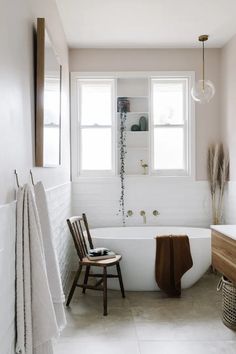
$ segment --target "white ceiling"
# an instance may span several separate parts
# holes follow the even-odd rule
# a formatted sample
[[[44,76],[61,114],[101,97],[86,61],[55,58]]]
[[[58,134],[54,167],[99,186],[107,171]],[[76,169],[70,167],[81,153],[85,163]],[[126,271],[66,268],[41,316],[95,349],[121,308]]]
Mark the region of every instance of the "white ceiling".
[[[222,47],[236,32],[236,0],[56,0],[62,20],[69,46],[76,48],[169,48],[194,47],[199,46],[197,39],[199,34],[209,34],[210,36],[207,47]]]

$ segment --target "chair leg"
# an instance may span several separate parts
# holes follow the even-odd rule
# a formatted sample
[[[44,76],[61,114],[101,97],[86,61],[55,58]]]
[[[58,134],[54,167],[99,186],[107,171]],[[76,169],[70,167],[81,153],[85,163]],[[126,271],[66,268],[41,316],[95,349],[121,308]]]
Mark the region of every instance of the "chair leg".
[[[125,293],[123,283],[122,276],[119,263],[117,263],[116,268],[117,268],[117,272],[119,280],[120,287],[121,293],[123,298],[125,298]]]
[[[85,274],[84,279],[84,283],[82,284],[87,285],[89,275],[90,267],[89,265],[88,267],[87,265]],[[83,294],[85,294],[86,290],[85,286],[82,291]]]
[[[67,298],[66,306],[69,306],[70,303],[74,293],[79,277],[81,273],[82,267],[81,265],[80,265],[78,270],[75,276],[71,289],[69,293],[68,300]]]
[[[103,315],[106,316],[107,316],[107,270],[105,266],[103,269],[103,310],[104,308],[103,312]]]

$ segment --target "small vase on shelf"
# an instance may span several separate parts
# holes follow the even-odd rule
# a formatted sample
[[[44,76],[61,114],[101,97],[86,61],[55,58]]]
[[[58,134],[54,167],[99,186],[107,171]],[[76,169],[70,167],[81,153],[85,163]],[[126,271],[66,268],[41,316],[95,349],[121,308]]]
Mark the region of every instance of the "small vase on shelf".
[[[140,160],[141,167],[143,168],[143,175],[147,175],[148,166],[147,162],[146,164],[143,160]]]

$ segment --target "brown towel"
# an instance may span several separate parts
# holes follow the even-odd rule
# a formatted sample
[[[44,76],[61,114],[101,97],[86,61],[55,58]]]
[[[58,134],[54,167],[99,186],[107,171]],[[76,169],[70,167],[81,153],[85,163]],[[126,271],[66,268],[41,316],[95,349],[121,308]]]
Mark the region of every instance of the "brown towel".
[[[192,267],[193,263],[190,250],[189,239],[187,235],[180,235],[178,236],[171,235],[167,236],[156,236],[156,262],[155,266],[156,276],[156,281],[160,289],[167,293],[168,295],[173,296],[181,296],[181,278],[186,271]]]

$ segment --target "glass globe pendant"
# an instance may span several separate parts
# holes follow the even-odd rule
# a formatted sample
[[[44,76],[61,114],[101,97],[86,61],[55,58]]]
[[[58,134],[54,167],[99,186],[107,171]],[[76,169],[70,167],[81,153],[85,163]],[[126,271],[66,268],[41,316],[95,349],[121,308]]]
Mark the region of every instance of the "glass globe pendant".
[[[202,55],[203,60],[202,77],[202,79],[196,82],[191,91],[192,98],[197,102],[202,103],[208,103],[213,97],[215,93],[215,88],[213,83],[209,80],[205,80],[205,63],[204,42],[208,40],[208,35],[202,35],[198,38],[201,43],[202,41],[203,57]]]

